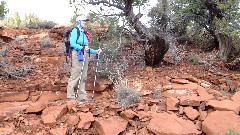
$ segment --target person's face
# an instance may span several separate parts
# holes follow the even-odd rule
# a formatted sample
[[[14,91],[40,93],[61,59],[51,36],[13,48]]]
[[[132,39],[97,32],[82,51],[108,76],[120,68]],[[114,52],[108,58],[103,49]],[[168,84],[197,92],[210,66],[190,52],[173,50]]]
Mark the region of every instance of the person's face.
[[[82,20],[81,22],[81,26],[83,27],[87,27],[86,26],[87,21],[86,20]]]

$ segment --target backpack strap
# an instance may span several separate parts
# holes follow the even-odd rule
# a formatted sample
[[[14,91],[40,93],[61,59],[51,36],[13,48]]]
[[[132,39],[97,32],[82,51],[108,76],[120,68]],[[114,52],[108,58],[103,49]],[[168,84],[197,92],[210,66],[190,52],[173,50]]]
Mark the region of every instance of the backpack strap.
[[[76,27],[72,28],[71,32],[74,28],[76,28],[77,30],[77,35],[76,44],[78,39],[79,39],[80,35],[80,31],[78,27]],[[71,68],[72,66],[72,49],[71,51]],[[67,59],[67,58],[66,57],[66,59]]]
[[[80,31],[78,27],[74,27],[77,29],[77,36],[76,43],[79,38],[80,36]]]

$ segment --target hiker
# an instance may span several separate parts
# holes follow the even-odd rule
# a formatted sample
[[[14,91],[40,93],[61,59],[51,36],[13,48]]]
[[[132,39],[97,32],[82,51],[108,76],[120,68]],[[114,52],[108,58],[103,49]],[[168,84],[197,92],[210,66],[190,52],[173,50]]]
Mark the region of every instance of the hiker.
[[[86,31],[86,23],[90,20],[83,16],[78,16],[76,19],[76,26],[72,31],[70,37],[70,41],[72,52],[71,54],[72,60],[71,75],[68,81],[67,92],[67,98],[70,100],[75,100],[76,98],[75,91],[74,93],[74,89],[78,84],[78,100],[81,101],[87,101],[91,100],[87,97],[87,94],[85,88],[85,82],[87,77],[88,65],[90,54],[99,54],[103,51],[101,49],[95,50],[91,48],[89,48],[89,44],[91,39],[91,35],[90,33]],[[77,34],[79,34],[78,32],[80,31],[80,35]]]

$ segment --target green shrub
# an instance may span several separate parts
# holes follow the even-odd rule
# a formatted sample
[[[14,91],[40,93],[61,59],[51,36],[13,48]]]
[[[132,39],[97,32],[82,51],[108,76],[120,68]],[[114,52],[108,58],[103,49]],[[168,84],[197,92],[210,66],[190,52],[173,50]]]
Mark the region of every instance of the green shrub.
[[[25,14],[25,15],[24,19],[21,19],[18,12],[15,12],[13,17],[10,17],[4,20],[3,19],[3,24],[6,26],[13,28],[25,28],[36,29],[40,28],[47,29],[53,28],[56,24],[55,22],[51,21],[42,20],[37,16],[34,14]]]
[[[140,96],[138,92],[135,90],[130,88],[124,87],[119,87],[116,92],[117,94],[117,100],[119,105],[123,106],[127,106],[138,102]]]

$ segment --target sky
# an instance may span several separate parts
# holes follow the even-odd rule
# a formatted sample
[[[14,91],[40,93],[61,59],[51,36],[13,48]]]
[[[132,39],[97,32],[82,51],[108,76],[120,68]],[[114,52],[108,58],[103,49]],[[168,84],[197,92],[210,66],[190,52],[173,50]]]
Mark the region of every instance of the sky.
[[[69,1],[67,0],[5,0],[6,3],[9,10],[9,14],[8,17],[10,17],[16,12],[17,12],[21,15],[19,16],[24,16],[25,13],[30,14],[28,13],[33,13],[43,20],[46,20],[53,21],[60,24],[69,23],[72,16],[74,15],[73,10],[69,5]]]
[[[22,18],[26,12],[28,15],[29,13],[33,13],[43,20],[53,21],[60,24],[66,24],[70,23],[70,20],[71,18],[74,14],[74,9],[69,6],[69,0],[5,0],[6,3],[9,10],[8,18],[9,17],[14,16],[12,15],[16,12],[18,12],[19,13]],[[80,11],[81,13],[87,15],[90,11],[93,8],[91,7],[86,7],[84,10]],[[155,5],[157,2],[157,0],[150,0],[150,5]],[[143,19],[141,20],[145,20],[147,19]]]

